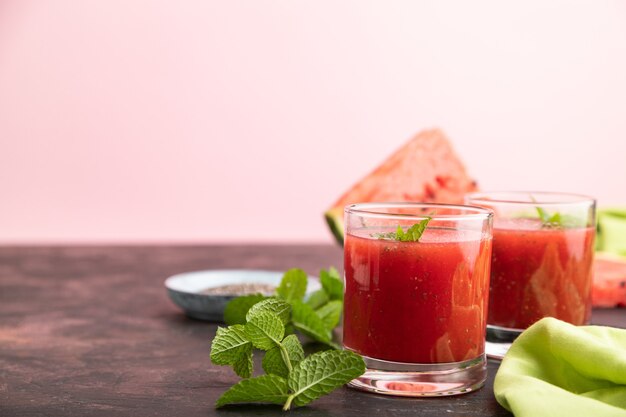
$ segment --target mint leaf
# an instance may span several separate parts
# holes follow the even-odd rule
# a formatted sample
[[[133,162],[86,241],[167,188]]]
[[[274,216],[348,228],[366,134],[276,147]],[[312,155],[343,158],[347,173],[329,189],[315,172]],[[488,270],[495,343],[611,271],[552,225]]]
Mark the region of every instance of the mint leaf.
[[[543,223],[549,223],[550,221],[550,217],[546,210],[541,207],[536,206],[535,208],[536,208],[538,215],[542,222]]]
[[[348,351],[325,351],[311,355],[295,366],[288,379],[288,386],[291,393],[283,409],[288,410],[292,403],[297,406],[302,406],[328,393],[352,380],[365,372],[365,363],[359,355]]]
[[[329,271],[321,270],[320,273],[320,281],[322,286],[324,290],[327,294],[330,300],[343,300],[344,290],[343,281],[340,277],[338,272],[335,268],[331,267]]]
[[[232,365],[233,369],[237,375],[243,378],[250,378],[253,373],[253,362],[252,343],[243,348],[240,353],[236,360]]]
[[[340,320],[343,305],[342,301],[336,300],[329,302],[315,311],[325,325],[327,329],[331,330],[335,328],[338,324]]]
[[[257,303],[250,308],[247,313],[246,317],[247,321],[248,321],[255,315],[262,311],[268,311],[273,313],[277,315],[283,324],[288,323],[290,316],[290,312],[291,308],[289,304],[282,300],[275,298],[268,298],[264,300]]]
[[[547,225],[544,222],[544,226],[557,227],[561,227],[563,222],[561,214],[558,212],[552,215],[548,220]]]
[[[310,294],[305,303],[311,307],[311,308],[316,309],[327,303],[329,301],[329,297],[324,289],[320,289]]]
[[[396,232],[380,233],[375,233],[371,235],[377,239],[381,239],[394,240],[404,242],[418,242],[425,230],[428,224],[432,218],[427,216],[425,219],[415,224],[408,228],[406,232],[402,229],[402,227],[398,225]]]
[[[304,351],[296,335],[289,335],[281,343],[284,349],[287,353],[287,359],[291,362],[289,367],[285,362],[286,359],[278,346],[267,351],[264,356],[262,363],[262,367],[267,374],[275,374],[286,378],[289,373],[289,369],[298,364],[302,360],[304,359]]]
[[[286,379],[276,375],[264,375],[257,377],[243,380],[233,386],[220,396],[216,403],[216,407],[221,407],[225,405],[239,403],[267,403],[282,404],[288,399],[288,387]]]
[[[234,370],[240,377],[247,378],[252,375],[252,345],[250,341],[247,337],[243,325],[235,325],[225,329],[218,327],[216,335],[212,343],[210,356],[212,362],[218,365],[232,365]]]
[[[245,334],[247,338],[257,349],[268,350],[276,346],[283,338],[285,329],[282,321],[277,315],[269,311],[261,311],[248,318],[248,321],[245,326]]]
[[[407,230],[405,237],[402,241],[411,241],[416,242],[420,239],[428,224],[432,217],[429,217],[412,226]]]
[[[224,322],[229,325],[240,324],[246,324],[246,314],[251,307],[257,303],[267,298],[267,297],[261,294],[253,294],[249,295],[237,297],[229,301],[224,310]]]
[[[305,294],[307,286],[307,275],[303,270],[294,268],[287,271],[284,275],[279,286],[276,290],[277,295],[289,302],[298,301],[302,300]]]
[[[218,365],[230,365],[234,363],[241,350],[251,343],[248,339],[244,330],[244,326],[240,325],[235,325],[228,328],[218,327],[216,335],[212,342],[211,351],[210,355],[212,362]]]
[[[331,335],[329,331],[322,320],[309,305],[299,302],[292,304],[292,322],[295,328],[307,336],[317,341],[324,343],[329,343],[331,340]]]

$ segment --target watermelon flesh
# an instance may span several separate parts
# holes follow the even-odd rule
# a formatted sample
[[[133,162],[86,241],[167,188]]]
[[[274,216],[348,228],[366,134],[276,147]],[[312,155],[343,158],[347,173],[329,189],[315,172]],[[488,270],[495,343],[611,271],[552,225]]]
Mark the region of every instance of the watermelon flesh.
[[[429,202],[459,204],[463,203],[464,195],[477,190],[476,182],[467,175],[464,165],[456,154],[447,138],[442,131],[435,129],[420,132],[389,157],[373,171],[363,178],[341,196],[325,213],[325,218],[331,231],[339,243],[343,244],[344,225],[343,212],[345,206],[356,203],[371,202]]]
[[[626,307],[626,259],[618,256],[600,253],[596,253],[594,261],[594,272],[592,292],[592,303],[594,307],[604,307],[608,308],[619,307]]]

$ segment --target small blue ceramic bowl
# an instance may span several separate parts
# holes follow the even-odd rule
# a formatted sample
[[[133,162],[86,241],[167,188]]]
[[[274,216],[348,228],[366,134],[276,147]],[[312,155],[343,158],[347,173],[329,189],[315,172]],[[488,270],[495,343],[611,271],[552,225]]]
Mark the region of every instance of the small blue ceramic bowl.
[[[165,286],[172,301],[184,311],[187,316],[197,319],[211,321],[223,321],[223,314],[226,304],[238,295],[230,294],[219,295],[213,294],[203,294],[208,289],[225,285],[242,284],[267,284],[275,287],[279,285],[284,272],[256,270],[205,270],[178,274],[168,278],[165,282]],[[321,288],[317,277],[308,276],[307,295]]]

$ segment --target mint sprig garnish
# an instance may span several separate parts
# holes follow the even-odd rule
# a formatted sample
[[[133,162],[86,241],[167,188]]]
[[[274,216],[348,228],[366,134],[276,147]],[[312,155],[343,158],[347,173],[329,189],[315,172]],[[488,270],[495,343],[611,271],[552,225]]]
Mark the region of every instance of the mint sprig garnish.
[[[563,226],[562,221],[562,217],[561,213],[557,212],[551,215],[544,209],[542,207],[536,206],[537,212],[542,223],[542,228],[560,228]]]
[[[302,406],[330,392],[362,374],[365,370],[365,363],[358,354],[340,350],[328,350],[305,357],[301,343],[295,334],[287,334],[287,329],[292,327],[315,340],[336,348],[331,337],[332,329],[338,324],[343,306],[342,301],[336,298],[343,295],[343,284],[335,268],[320,273],[323,294],[303,300],[306,287],[306,274],[299,270],[291,270],[286,273],[275,297],[266,298],[249,307],[249,300],[233,300],[229,317],[238,321],[245,319],[245,324],[238,323],[225,328],[219,327],[211,347],[211,359],[214,364],[232,366],[236,373],[244,379],[227,390],[216,402],[216,407],[239,403],[264,403],[283,404],[283,409],[287,410],[293,406]],[[266,351],[261,364],[266,375],[253,377],[253,347]]]
[[[546,210],[541,207],[537,206],[536,205],[536,209],[539,217],[543,224],[544,223],[549,223],[550,221],[551,216],[548,214]]]
[[[586,221],[578,217],[566,214],[562,214],[559,212],[554,212],[553,214],[549,214],[542,206],[534,206],[541,221],[541,227],[545,229],[561,229],[582,227],[586,225]],[[530,199],[533,203],[537,203],[537,200],[530,194]]]
[[[427,216],[425,219],[415,224],[410,227],[405,231],[401,226],[398,226],[395,232],[379,233],[374,233],[372,236],[378,239],[382,239],[399,241],[404,242],[418,242],[425,230],[428,224],[432,218]]]
[[[546,210],[541,207],[537,206],[535,207],[542,224],[541,225],[542,228],[555,229],[561,229],[582,227],[585,225],[585,221],[575,216],[559,213],[561,212],[556,212],[550,215]]]

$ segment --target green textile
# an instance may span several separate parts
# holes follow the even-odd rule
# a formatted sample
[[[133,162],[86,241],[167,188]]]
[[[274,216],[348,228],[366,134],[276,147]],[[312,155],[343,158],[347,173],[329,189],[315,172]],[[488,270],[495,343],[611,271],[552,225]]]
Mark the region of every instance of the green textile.
[[[494,391],[497,401],[517,417],[596,416],[626,417],[626,330],[600,326],[575,326],[553,318],[544,318],[523,332],[514,342],[504,358],[495,378]]]
[[[626,208],[622,207],[608,208],[598,210],[597,215],[597,232],[596,249],[600,251],[608,252],[620,255],[626,256]]]

